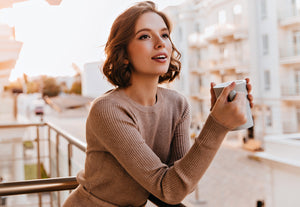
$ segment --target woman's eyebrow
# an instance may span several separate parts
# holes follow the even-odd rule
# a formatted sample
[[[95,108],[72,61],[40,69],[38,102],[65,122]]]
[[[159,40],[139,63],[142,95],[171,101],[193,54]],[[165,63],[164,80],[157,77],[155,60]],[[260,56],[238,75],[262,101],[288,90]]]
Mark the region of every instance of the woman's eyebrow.
[[[139,34],[140,32],[147,31],[149,32],[152,31],[150,28],[143,28],[139,30],[138,30],[135,35]],[[160,30],[161,31],[168,31],[170,30],[166,27],[165,27]]]

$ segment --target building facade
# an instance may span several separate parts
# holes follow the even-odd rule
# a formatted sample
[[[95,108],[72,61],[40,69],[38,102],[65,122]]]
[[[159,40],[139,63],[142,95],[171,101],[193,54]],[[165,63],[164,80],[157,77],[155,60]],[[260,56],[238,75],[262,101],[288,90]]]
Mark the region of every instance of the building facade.
[[[21,49],[22,47],[22,43],[18,41],[15,40],[15,33],[14,28],[0,22],[0,95],[1,93],[4,85],[8,83],[8,81],[11,71],[15,66],[17,60]]]
[[[173,37],[175,44],[182,53],[183,71],[182,78],[177,85],[179,89],[189,96],[192,104],[192,114],[194,122],[204,121],[210,110],[210,96],[209,92],[210,82],[220,83],[250,77],[253,88],[254,103],[253,116],[255,124],[254,131],[254,137],[261,139],[266,135],[275,134],[296,133],[300,131],[300,55],[300,0],[279,0],[275,1],[267,0],[189,0],[177,7],[170,7],[165,10],[173,21],[174,26]],[[190,88],[179,87],[187,82]],[[246,131],[243,136],[250,136]]]
[[[103,61],[99,61],[97,62],[93,62],[85,63],[84,65],[84,69],[82,75],[82,94],[83,96],[95,98],[114,88],[114,86],[109,83],[106,79],[104,75],[101,70],[104,62]]]

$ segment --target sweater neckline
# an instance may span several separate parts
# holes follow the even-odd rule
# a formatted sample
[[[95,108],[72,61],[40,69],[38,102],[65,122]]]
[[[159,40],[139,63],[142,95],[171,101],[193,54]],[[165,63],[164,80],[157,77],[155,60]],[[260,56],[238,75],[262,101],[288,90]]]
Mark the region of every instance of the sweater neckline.
[[[162,102],[162,96],[160,87],[158,87],[156,97],[157,99],[155,104],[151,106],[145,106],[135,101],[128,96],[126,94],[123,90],[116,89],[120,95],[122,97],[131,105],[138,109],[139,110],[145,112],[153,112],[157,110],[160,106]]]

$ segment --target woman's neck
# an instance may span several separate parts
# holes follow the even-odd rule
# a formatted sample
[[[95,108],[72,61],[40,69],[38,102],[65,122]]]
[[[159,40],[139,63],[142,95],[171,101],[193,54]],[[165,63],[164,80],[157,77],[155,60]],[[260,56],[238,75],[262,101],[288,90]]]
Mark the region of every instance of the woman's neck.
[[[151,106],[155,104],[156,102],[156,97],[158,84],[157,81],[153,82],[154,81],[148,82],[140,82],[134,81],[131,86],[127,87],[128,88],[123,89],[126,95],[136,102],[142,105],[147,106]]]

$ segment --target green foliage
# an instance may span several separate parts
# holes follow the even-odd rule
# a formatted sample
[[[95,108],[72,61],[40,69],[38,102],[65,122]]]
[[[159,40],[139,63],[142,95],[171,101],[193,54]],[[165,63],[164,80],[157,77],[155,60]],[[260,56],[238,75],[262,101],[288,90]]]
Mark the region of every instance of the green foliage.
[[[4,90],[6,91],[10,91],[14,93],[19,93],[23,92],[23,86],[26,85],[26,91],[28,94],[35,93],[42,93],[43,98],[44,96],[53,97],[59,95],[59,93],[63,91],[65,93],[72,93],[81,95],[82,94],[81,81],[77,78],[73,83],[70,89],[67,86],[66,82],[64,82],[58,83],[54,77],[50,77],[45,75],[35,79],[31,81],[25,74],[23,78],[24,79],[19,79],[13,82],[9,83],[9,85],[4,86]]]
[[[69,90],[70,93],[81,94],[82,91],[81,86],[81,81],[75,81],[72,85],[70,91]]]
[[[43,83],[42,94],[43,98],[45,96],[52,97],[56,96],[61,92],[60,87],[57,83],[55,78],[51,77],[43,76],[42,79]]]
[[[28,140],[23,142],[23,147],[26,149],[33,149],[34,147],[33,141]]]
[[[27,85],[27,92],[28,94],[32,93],[36,93],[40,92],[40,86],[39,82],[35,81],[30,81],[32,82],[27,82],[26,87]]]
[[[15,92],[16,91],[22,92],[23,91],[22,82],[20,79],[17,80],[13,82],[10,82],[8,85],[4,86],[4,90],[7,91]]]
[[[38,177],[38,173],[37,168],[38,170],[38,164],[24,164],[24,170],[25,176],[25,180],[30,180],[39,178]],[[41,178],[49,178],[42,162],[40,165]]]

